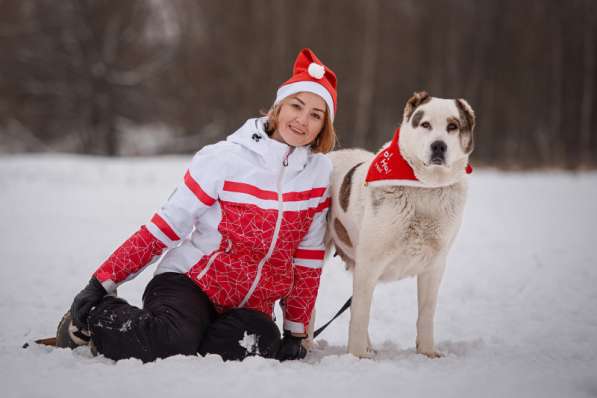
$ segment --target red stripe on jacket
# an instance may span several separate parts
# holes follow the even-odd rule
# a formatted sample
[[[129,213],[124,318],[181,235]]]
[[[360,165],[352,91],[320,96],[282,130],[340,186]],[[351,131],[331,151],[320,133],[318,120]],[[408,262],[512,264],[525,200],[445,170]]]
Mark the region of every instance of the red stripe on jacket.
[[[156,213],[153,217],[152,216],[151,222],[159,228],[170,240],[175,241],[179,240],[180,238],[175,232],[166,222],[160,215]]]
[[[224,191],[242,193],[250,195],[263,200],[278,200],[278,194],[274,191],[264,190],[253,185],[245,183],[230,181],[225,181],[223,188]],[[282,199],[284,202],[303,201],[323,196],[325,192],[326,188],[314,188],[306,191],[290,192],[282,193]]]
[[[288,192],[283,194],[283,201],[299,201],[308,200],[313,198],[322,197],[325,192],[326,188],[314,188],[306,191],[294,192]]]
[[[297,258],[312,260],[322,260],[324,259],[325,251],[323,250],[315,250],[301,249],[297,249],[295,253],[294,257]]]
[[[189,171],[187,171],[184,177],[185,184],[201,202],[208,206],[210,206],[214,204],[216,200],[205,193],[198,183],[194,180]]]
[[[224,191],[242,193],[246,194],[265,200],[277,200],[278,196],[276,192],[271,191],[263,190],[253,185],[239,182],[225,181],[223,188]]]
[[[313,208],[313,213],[316,213],[324,210],[329,207],[330,207],[331,203],[331,198],[327,198],[327,199],[320,203],[317,207]]]

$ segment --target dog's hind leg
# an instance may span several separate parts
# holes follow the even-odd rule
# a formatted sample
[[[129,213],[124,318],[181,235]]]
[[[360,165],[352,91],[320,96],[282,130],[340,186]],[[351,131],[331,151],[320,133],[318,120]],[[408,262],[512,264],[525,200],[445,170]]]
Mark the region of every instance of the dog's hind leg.
[[[439,289],[446,263],[445,255],[441,257],[430,271],[417,275],[418,313],[416,347],[418,353],[425,355],[431,358],[437,358],[443,356],[435,350],[434,341],[434,320]]]

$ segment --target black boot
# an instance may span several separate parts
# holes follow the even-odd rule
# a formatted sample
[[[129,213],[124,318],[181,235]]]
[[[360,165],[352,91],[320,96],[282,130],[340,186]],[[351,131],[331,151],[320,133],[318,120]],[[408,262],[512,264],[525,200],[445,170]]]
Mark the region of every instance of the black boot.
[[[57,328],[56,339],[56,347],[69,348],[73,349],[80,346],[85,346],[90,344],[90,334],[88,330],[80,329],[73,324],[71,314],[69,309],[64,315],[60,321]]]

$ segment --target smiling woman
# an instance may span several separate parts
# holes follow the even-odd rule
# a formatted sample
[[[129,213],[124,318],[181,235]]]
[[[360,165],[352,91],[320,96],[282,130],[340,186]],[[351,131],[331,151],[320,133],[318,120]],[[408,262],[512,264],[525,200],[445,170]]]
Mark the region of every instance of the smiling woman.
[[[309,92],[300,92],[281,101],[279,105],[274,107],[268,114],[268,133],[274,139],[294,147],[306,145],[313,143],[321,132],[323,134],[323,128],[327,121],[328,116],[326,104],[320,96]]]
[[[308,48],[299,53],[294,65],[292,77],[278,88],[274,104],[266,117],[250,119],[224,141],[202,148],[194,157],[180,184],[161,208],[96,270],[88,284],[75,298],[71,307],[60,323],[57,335],[57,345],[67,347],[88,344],[110,359],[139,358],[145,362],[178,354],[219,354],[225,359],[242,359],[253,354],[282,360],[303,358],[306,354],[302,344],[318,291],[325,250],[324,236],[329,205],[330,160],[322,154],[331,150],[335,142],[333,120],[336,109],[336,76]],[[117,286],[131,279],[161,255],[161,260],[143,296],[143,308],[138,308],[115,296]],[[279,300],[283,307],[283,339],[272,318],[274,305]]]

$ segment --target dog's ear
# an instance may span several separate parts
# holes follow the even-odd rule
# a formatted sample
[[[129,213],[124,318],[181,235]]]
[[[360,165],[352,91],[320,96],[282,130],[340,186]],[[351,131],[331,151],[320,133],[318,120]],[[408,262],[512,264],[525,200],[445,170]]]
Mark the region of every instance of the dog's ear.
[[[475,114],[472,108],[466,100],[462,99],[456,99],[456,104],[459,111],[462,129],[470,130],[473,131],[475,126]]]
[[[431,100],[431,96],[425,91],[421,91],[419,92],[415,92],[411,98],[407,102],[404,109],[403,118],[404,121],[408,121],[417,107]]]
[[[476,122],[475,114],[472,108],[466,100],[462,99],[456,99],[455,101],[457,108],[459,112],[459,116],[461,128],[460,129],[460,137],[462,146],[465,153],[471,153],[474,147],[473,132]]]

